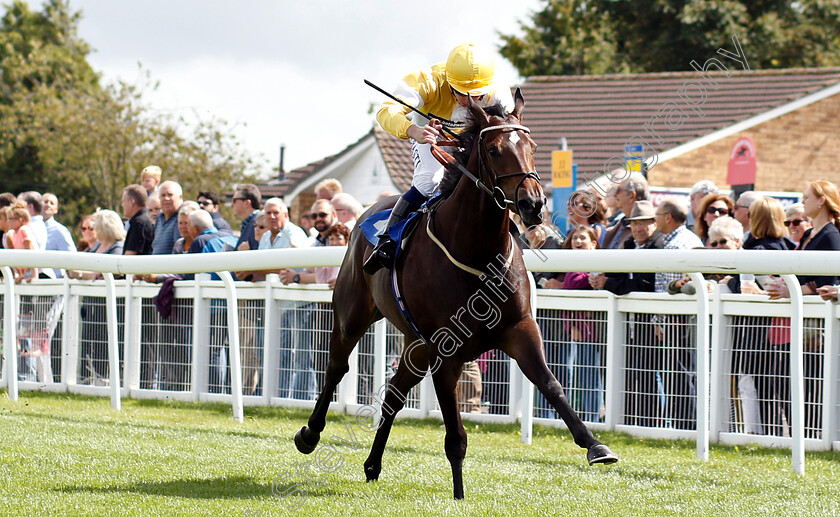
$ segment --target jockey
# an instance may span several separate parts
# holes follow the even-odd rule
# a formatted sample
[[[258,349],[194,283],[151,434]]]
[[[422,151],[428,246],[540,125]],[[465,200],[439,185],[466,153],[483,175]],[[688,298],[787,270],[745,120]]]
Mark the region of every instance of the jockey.
[[[457,133],[463,127],[468,115],[469,96],[483,108],[500,102],[507,113],[513,109],[514,103],[508,86],[494,82],[494,61],[490,51],[470,43],[466,43],[453,48],[447,60],[404,77],[394,94],[408,104],[438,118],[427,119],[413,112],[408,108],[392,100],[385,101],[377,114],[377,119],[383,129],[401,139],[409,139],[412,145],[412,155],[415,168],[411,187],[396,203],[387,222],[388,229],[400,222],[421,205],[434,193],[443,176],[444,168],[432,155],[430,145],[436,142],[444,125]],[[364,266],[365,272],[372,275],[382,267],[392,267],[397,246],[385,230],[380,236],[379,241]]]

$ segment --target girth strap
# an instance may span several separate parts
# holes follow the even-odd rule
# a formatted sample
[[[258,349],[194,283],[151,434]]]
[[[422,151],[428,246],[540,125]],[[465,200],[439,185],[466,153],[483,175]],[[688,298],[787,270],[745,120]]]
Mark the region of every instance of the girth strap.
[[[427,214],[427,220],[426,231],[430,238],[443,252],[452,264],[462,270],[472,274],[482,279],[487,274],[479,270],[466,265],[455,259],[440,240],[432,233],[431,226],[432,214],[431,212]],[[504,265],[504,270],[511,266],[514,254],[515,248],[511,242],[511,248],[510,253]]]

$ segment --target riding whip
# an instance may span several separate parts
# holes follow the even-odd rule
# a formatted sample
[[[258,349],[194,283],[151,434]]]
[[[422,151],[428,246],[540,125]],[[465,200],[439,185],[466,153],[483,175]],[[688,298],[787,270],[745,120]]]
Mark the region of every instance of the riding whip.
[[[429,120],[434,119],[451,124],[452,124],[452,121],[435,115],[430,113],[424,113],[388,92],[379,87],[366,79],[364,79],[364,83],[397,102]],[[451,136],[457,139],[460,137],[445,126],[442,126],[442,130],[449,134]]]

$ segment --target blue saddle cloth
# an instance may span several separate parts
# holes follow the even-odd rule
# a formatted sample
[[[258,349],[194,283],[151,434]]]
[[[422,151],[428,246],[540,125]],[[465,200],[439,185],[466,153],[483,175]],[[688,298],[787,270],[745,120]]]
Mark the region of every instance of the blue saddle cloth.
[[[415,226],[415,221],[422,213],[418,211],[412,213],[404,220],[399,222],[388,230],[387,225],[392,209],[387,209],[371,215],[360,224],[363,233],[371,246],[375,246],[378,242],[380,235],[387,230],[390,237],[398,244],[396,254],[398,258],[403,248],[403,241],[410,236]],[[426,337],[420,330],[407,305],[400,288],[397,268],[390,270],[390,280],[392,291],[400,311],[406,321],[418,337],[428,343]],[[422,205],[421,210],[442,200],[437,194]]]
[[[371,215],[360,225],[364,234],[370,245],[374,246],[378,243],[379,237],[386,230],[387,222],[391,213],[392,209],[387,209]],[[390,236],[397,244],[400,249],[402,246],[402,241],[405,236],[405,230],[414,219],[421,214],[418,212],[412,212],[405,220],[401,221],[388,230]]]

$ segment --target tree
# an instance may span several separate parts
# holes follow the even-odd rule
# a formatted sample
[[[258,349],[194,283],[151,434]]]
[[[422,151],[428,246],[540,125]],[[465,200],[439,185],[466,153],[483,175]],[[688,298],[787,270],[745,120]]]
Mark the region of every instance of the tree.
[[[546,0],[544,8],[531,16],[530,24],[520,23],[523,37],[499,34],[503,42],[499,52],[511,61],[522,75],[553,75],[672,71],[687,70],[692,60],[704,60],[723,47],[731,50],[730,37],[736,34],[752,68],[774,68],[831,66],[840,65],[840,3],[821,0],[801,0],[794,2],[771,0],[660,0],[645,2],[630,0]]]
[[[541,75],[575,75],[609,73],[623,71],[620,64],[615,60],[616,44],[610,29],[609,14],[592,9],[591,3],[583,0],[556,0],[547,2],[544,9],[532,15],[533,28],[519,22],[525,36],[521,38],[511,35],[500,35],[505,44],[500,48],[500,54],[510,60],[522,76]]]
[[[98,207],[120,210],[120,196],[124,186],[139,182],[139,171],[148,164],[161,165],[165,178],[180,182],[187,196],[193,196],[200,190],[229,191],[235,183],[251,181],[264,165],[264,161],[255,160],[242,148],[229,125],[218,119],[202,120],[192,124],[156,113],[143,103],[143,96],[156,86],[146,71],[137,84],[100,85],[99,77],[86,61],[90,48],[75,33],[80,16],[70,12],[65,0],[50,0],[41,13],[31,12],[24,2],[16,1],[3,16],[0,30],[0,190],[16,193],[27,190],[50,191],[59,196],[68,226]]]

